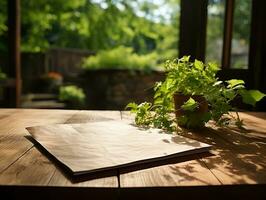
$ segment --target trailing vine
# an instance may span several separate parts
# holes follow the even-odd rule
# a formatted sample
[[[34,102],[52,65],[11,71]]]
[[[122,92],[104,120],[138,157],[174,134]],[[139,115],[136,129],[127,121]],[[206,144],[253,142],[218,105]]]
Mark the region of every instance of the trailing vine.
[[[198,60],[190,61],[190,56],[185,56],[179,59],[169,60],[165,62],[166,77],[163,82],[157,82],[154,86],[154,96],[153,103],[148,102],[144,102],[140,104],[130,103],[125,107],[130,109],[132,113],[135,113],[135,122],[138,126],[161,128],[172,132],[177,129],[177,124],[181,125],[185,124],[189,127],[193,127],[204,126],[209,120],[213,120],[220,126],[227,125],[233,120],[238,127],[243,126],[243,122],[239,117],[238,112],[236,118],[229,117],[229,111],[237,111],[237,109],[230,104],[235,98],[241,98],[244,103],[249,104],[253,106],[266,95],[257,90],[247,90],[245,87],[245,83],[243,80],[233,79],[225,81],[221,81],[216,75],[219,69],[217,64],[210,62],[205,64]],[[200,102],[195,101],[192,97],[196,95],[204,96],[208,103],[208,112],[200,116],[194,112],[199,106]],[[175,108],[173,96],[178,93],[191,96],[180,108]],[[187,112],[183,116],[176,118],[174,113],[177,109],[181,109]]]

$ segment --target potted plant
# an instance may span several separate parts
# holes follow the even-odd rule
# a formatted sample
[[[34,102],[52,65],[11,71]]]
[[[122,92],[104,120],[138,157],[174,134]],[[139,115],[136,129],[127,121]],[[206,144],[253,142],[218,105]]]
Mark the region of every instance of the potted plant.
[[[176,130],[176,124],[183,127],[190,128],[202,128],[209,120],[213,120],[219,125],[225,125],[232,121],[233,117],[228,117],[229,111],[236,110],[233,106],[229,105],[234,99],[242,97],[242,102],[255,106],[256,102],[262,99],[266,95],[257,90],[246,90],[244,84],[245,84],[243,80],[232,79],[224,82],[219,80],[216,76],[216,74],[219,69],[215,63],[207,63],[205,64],[199,60],[191,61],[189,56],[185,56],[179,59],[170,60],[165,63],[166,77],[164,81],[156,83],[154,88],[155,92],[153,105],[152,103],[145,102],[138,105],[135,103],[130,103],[126,106],[134,113],[136,113],[135,120],[136,124],[142,126],[150,126],[165,129],[171,131]],[[237,114],[237,117],[234,121],[237,126],[242,126],[242,121]]]
[[[57,93],[59,89],[59,88],[63,83],[63,77],[60,73],[52,71],[42,75],[39,80],[36,90],[39,92]]]

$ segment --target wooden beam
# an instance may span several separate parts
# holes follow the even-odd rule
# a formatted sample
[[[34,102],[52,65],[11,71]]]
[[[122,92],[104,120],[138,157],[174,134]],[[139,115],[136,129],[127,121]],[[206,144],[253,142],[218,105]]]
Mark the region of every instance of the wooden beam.
[[[184,55],[191,55],[191,58],[194,59],[196,58],[204,61],[205,59],[206,36],[207,16],[207,12],[208,0],[181,0],[181,6],[180,29],[179,53],[180,57]]]
[[[225,6],[225,10],[224,27],[223,45],[222,60],[222,67],[223,69],[230,68],[231,56],[231,45],[232,41],[233,25],[234,7],[235,1],[233,0],[226,0]]]
[[[7,71],[8,75],[10,78],[14,78],[16,80],[16,84],[15,88],[13,88],[9,89],[8,96],[8,100],[9,107],[19,107],[20,103],[21,87],[21,69],[20,48],[20,0],[8,0],[8,44],[9,62],[9,66]]]

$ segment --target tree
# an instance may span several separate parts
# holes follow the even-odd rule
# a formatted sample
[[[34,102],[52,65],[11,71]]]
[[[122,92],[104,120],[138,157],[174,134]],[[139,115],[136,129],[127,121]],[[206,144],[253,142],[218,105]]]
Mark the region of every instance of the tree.
[[[156,51],[164,58],[171,58],[177,55],[178,26],[179,22],[179,0],[162,0],[160,5],[147,0],[104,0],[100,1],[86,0],[28,0],[26,1],[21,1],[22,22],[22,43],[21,47],[22,51],[27,51],[34,52],[45,51],[52,47],[64,47],[86,49],[97,51],[103,49],[111,49],[121,45],[133,47],[135,52],[141,54],[145,54]],[[1,13],[0,16],[0,48],[7,49],[3,42],[6,34],[7,28],[5,23],[6,19],[6,1],[1,1],[0,6]],[[164,13],[158,13],[158,9],[161,5],[166,7]]]
[[[0,52],[2,51],[6,51],[7,49],[7,42],[6,44],[7,38],[7,21],[6,23],[7,17],[7,1],[0,1]]]

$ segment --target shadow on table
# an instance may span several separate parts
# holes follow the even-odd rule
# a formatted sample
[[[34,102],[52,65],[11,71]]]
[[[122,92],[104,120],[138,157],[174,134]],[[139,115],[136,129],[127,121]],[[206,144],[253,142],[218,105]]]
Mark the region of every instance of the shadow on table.
[[[181,135],[209,144],[213,145],[212,152],[216,155],[211,157],[202,159],[206,165],[215,175],[220,182],[224,184],[232,184],[255,183],[266,183],[266,138],[260,134],[266,135],[266,130],[259,130],[247,127],[244,131],[234,128],[220,128],[212,126],[195,131],[183,130]],[[187,169],[177,166],[171,168],[177,175],[187,179],[196,177],[191,175],[191,169]]]
[[[191,131],[183,129],[181,135],[209,144],[213,146],[213,154],[207,153],[199,154],[191,156],[187,156],[176,158],[170,158],[160,161],[155,161],[151,163],[142,164],[138,164],[134,166],[115,169],[103,172],[94,172],[93,174],[79,175],[73,176],[69,169],[60,163],[54,158],[44,149],[29,138],[36,146],[39,150],[45,154],[72,182],[79,182],[102,177],[113,176],[117,176],[119,179],[119,174],[127,173],[134,171],[163,165],[174,164],[196,159],[202,161],[201,164],[211,170],[212,172],[221,183],[226,184],[260,183],[266,183],[266,138],[264,137],[266,134],[266,130],[263,130],[261,122],[248,121],[248,119],[245,119],[249,125],[245,127],[245,130],[240,130],[232,127],[230,128],[222,128],[211,126],[201,129],[202,130]],[[192,165],[188,164],[189,165],[175,165],[169,166],[172,173],[185,180],[196,180],[195,174],[192,173],[198,171],[198,169]]]
[[[63,172],[63,175],[67,178],[73,183],[76,183],[104,177],[117,176],[119,181],[119,175],[124,173],[128,173],[134,171],[165,165],[171,164],[175,164],[187,161],[206,157],[214,155],[209,152],[199,153],[197,153],[193,155],[186,155],[177,157],[173,156],[167,156],[164,158],[160,158],[160,160],[150,161],[146,163],[141,163],[135,162],[132,166],[118,167],[115,168],[98,171],[90,172],[82,174],[73,174],[73,172],[67,167],[59,161],[52,155],[43,147],[30,136],[25,136],[28,140],[32,142],[38,150],[46,156],[51,162],[55,164],[58,169]]]

